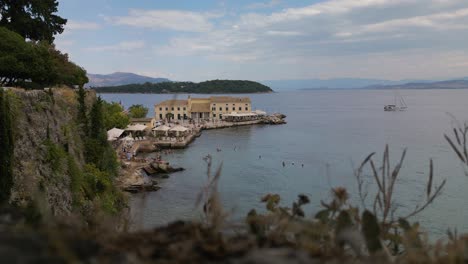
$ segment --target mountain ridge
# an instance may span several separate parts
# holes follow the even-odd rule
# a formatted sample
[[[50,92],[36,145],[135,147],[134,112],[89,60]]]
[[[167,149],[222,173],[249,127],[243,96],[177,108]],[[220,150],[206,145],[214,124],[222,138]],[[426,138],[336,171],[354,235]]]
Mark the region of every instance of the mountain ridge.
[[[125,85],[132,84],[154,83],[169,82],[171,81],[166,78],[157,78],[140,75],[134,73],[124,72],[115,72],[110,74],[90,74],[92,73],[87,74],[89,81],[86,87],[104,87]]]

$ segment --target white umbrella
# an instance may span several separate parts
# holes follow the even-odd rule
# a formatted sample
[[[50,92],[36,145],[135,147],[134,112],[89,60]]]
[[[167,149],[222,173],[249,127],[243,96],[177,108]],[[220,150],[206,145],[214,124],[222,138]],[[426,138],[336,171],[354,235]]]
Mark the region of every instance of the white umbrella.
[[[113,141],[120,137],[124,132],[124,130],[116,128],[113,128],[108,131],[107,130],[108,139],[109,141]]]
[[[126,131],[144,131],[147,127],[147,126],[139,124],[131,126],[129,126],[124,130]]]
[[[183,132],[188,131],[186,130],[190,130],[189,129],[183,126],[179,125],[176,126],[170,129],[170,131]]]
[[[164,132],[170,130],[171,128],[165,125],[163,125],[158,127],[157,127],[152,130],[155,131],[160,131]]]

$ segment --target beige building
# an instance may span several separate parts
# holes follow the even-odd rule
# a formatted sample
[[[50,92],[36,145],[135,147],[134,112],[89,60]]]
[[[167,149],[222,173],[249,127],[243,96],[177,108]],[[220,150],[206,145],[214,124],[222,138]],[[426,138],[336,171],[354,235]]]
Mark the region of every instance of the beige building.
[[[130,124],[131,126],[136,125],[144,125],[150,128],[156,127],[155,126],[155,119],[153,118],[131,118],[130,120]]]
[[[187,114],[189,113],[188,108],[188,101],[186,100],[167,100],[155,105],[155,120],[164,120],[168,119],[173,120],[179,120],[188,119],[189,115]]]
[[[192,98],[189,96],[187,100],[167,100],[155,105],[155,119],[160,120],[169,118],[172,120],[181,120],[185,119],[200,120],[218,120],[222,119],[223,115],[234,113],[252,113],[251,100],[247,97],[213,96],[208,98]]]

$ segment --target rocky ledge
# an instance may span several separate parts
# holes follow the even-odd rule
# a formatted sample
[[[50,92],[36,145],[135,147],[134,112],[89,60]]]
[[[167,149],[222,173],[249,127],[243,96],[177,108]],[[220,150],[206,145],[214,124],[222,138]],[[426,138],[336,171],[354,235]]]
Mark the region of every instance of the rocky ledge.
[[[282,124],[286,124],[287,122],[285,121],[286,115],[278,113],[274,113],[276,114],[269,115],[264,117],[261,122],[263,124],[277,125]]]

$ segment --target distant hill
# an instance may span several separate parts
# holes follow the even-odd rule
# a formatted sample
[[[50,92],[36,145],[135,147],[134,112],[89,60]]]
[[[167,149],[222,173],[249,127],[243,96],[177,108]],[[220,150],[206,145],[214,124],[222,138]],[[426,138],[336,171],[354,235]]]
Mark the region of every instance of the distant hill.
[[[269,86],[275,90],[297,90],[320,89],[324,89],[328,88],[333,89],[346,89],[361,88],[370,86],[375,85],[395,85],[402,84],[410,82],[425,82],[427,81],[404,80],[397,81],[374,79],[348,78],[337,78],[333,79],[314,79],[292,80],[271,80],[261,81],[261,83]]]
[[[101,87],[116,86],[132,84],[155,83],[168,82],[171,80],[164,78],[156,78],[138,75],[133,73],[118,72],[110,74],[105,75],[99,74],[88,74],[89,82],[85,87]]]
[[[442,81],[432,82],[428,82],[424,83],[418,82],[409,83],[396,85],[374,85],[365,87],[363,88],[370,89],[468,89],[468,78],[463,78],[465,79],[455,80]]]
[[[133,84],[119,86],[101,87],[94,89],[99,93],[176,93],[196,93],[209,94],[220,93],[218,94],[227,93],[265,93],[274,92],[271,88],[257,82],[241,80],[214,80],[197,83],[189,82],[171,82],[155,83]]]

